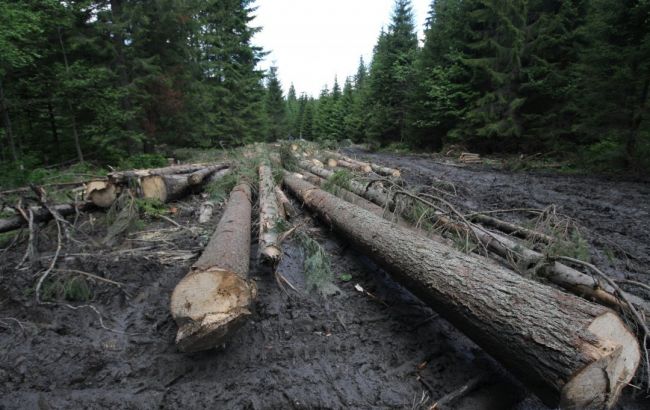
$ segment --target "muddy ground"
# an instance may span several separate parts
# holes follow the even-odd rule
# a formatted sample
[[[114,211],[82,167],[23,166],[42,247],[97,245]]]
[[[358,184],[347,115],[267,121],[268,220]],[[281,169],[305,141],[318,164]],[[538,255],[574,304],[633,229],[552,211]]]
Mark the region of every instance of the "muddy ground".
[[[25,251],[23,242],[2,255],[0,271],[0,409],[139,408],[249,408],[253,409],[298,408],[425,408],[479,374],[487,374],[486,384],[450,408],[541,409],[546,408],[475,345],[351,247],[320,224],[312,223],[304,213],[297,222],[324,246],[331,258],[337,292],[327,296],[305,290],[301,249],[293,239],[287,243],[279,270],[301,293],[279,287],[271,271],[257,263],[253,246],[250,272],[260,289],[254,316],[222,349],[196,354],[180,354],[173,345],[176,328],[168,308],[171,292],[196,258],[218,221],[218,212],[208,225],[198,226],[196,212],[202,200],[197,196],[176,205],[177,211],[171,217],[184,228],[153,218],[109,246],[100,245],[106,231],[103,213],[82,216],[71,236],[79,242],[67,241],[56,268],[89,272],[120,283],[125,286],[87,280],[93,297],[86,303],[58,300],[48,305],[35,305],[33,292],[40,273],[47,267],[56,248],[56,229],[52,223],[40,231],[39,257],[30,268],[15,269]],[[468,211],[516,207],[541,207],[554,203],[585,226],[589,241],[598,249],[593,256],[611,274],[650,282],[647,274],[636,272],[650,261],[650,188],[647,184],[583,177],[506,172],[482,166],[460,167],[442,165],[439,159],[353,152],[385,164],[400,167],[409,184],[431,184],[442,178],[454,183],[461,194],[452,200]],[[650,402],[634,396],[631,387],[622,398],[620,408],[640,409],[649,407]],[[629,260],[604,251],[611,241],[623,250]],[[53,277],[68,277],[69,272],[56,272]],[[375,297],[354,289],[357,284]]]

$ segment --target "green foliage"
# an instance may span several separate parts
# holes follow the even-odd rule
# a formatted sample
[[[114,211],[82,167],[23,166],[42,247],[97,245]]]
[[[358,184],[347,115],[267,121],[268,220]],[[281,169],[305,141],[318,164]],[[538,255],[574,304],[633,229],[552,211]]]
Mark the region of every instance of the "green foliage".
[[[157,217],[165,214],[169,211],[167,207],[164,203],[157,199],[151,198],[135,198],[135,205],[140,212],[145,216],[150,217]]]
[[[558,234],[558,240],[546,248],[545,252],[552,257],[555,256],[565,256],[588,262],[590,257],[590,249],[588,241],[583,237],[577,229],[575,229],[570,232],[568,239]]]
[[[338,188],[342,188],[350,191],[350,184],[354,177],[352,173],[347,170],[336,170],[322,185],[322,189],[335,194]]]
[[[163,167],[167,165],[168,163],[167,159],[162,155],[160,154],[140,154],[136,155],[130,156],[120,161],[119,166],[120,169],[142,169]]]
[[[43,284],[42,289],[42,298],[46,301],[53,301],[64,300],[74,302],[86,302],[92,299],[92,292],[85,277],[80,275],[64,275],[52,277]]]
[[[229,196],[231,190],[237,185],[239,176],[235,173],[232,172],[217,180],[209,183],[205,188],[205,190],[208,194],[210,199],[219,202],[223,202],[227,200]]]
[[[307,289],[311,291],[316,290],[326,296],[336,292],[336,287],[332,284],[334,276],[330,266],[330,262],[329,257],[326,252],[319,243],[301,231],[297,236],[299,242],[303,250],[303,254],[304,260],[303,264]]]

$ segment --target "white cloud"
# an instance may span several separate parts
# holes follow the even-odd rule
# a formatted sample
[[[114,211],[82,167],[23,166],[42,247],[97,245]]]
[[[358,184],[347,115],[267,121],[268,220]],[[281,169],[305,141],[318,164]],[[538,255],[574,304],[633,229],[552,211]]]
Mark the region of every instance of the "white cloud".
[[[316,97],[326,83],[330,88],[336,74],[342,86],[346,77],[355,74],[359,59],[362,54],[365,61],[370,62],[373,49],[381,29],[389,24],[395,0],[257,0],[255,4],[258,8],[254,14],[258,17],[251,23],[264,29],[254,37],[253,42],[270,52],[260,67],[267,68],[272,64],[276,64],[283,87],[287,91],[292,81],[298,93],[305,92]],[[431,0],[412,0],[416,25],[421,33]]]

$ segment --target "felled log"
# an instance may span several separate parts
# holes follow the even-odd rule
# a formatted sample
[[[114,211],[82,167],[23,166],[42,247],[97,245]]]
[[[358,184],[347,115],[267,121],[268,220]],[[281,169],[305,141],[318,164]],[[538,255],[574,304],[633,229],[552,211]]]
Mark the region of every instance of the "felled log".
[[[309,161],[315,166],[320,167],[324,167],[324,164],[319,160],[315,158],[313,158]]]
[[[212,165],[196,171],[192,173],[188,176],[188,183],[193,186],[202,184],[206,178],[212,175],[216,172],[223,169],[228,169],[228,164],[219,164],[215,165]]]
[[[144,169],[113,172],[108,174],[108,179],[115,184],[121,184],[128,183],[129,180],[141,178],[149,176],[158,175],[188,174],[205,168],[210,164],[185,164],[183,165],[176,165],[160,168]]]
[[[93,205],[91,202],[80,202],[78,203],[62,204],[51,206],[52,210],[62,216],[66,216],[73,215],[77,212],[86,211],[92,209]],[[14,230],[19,229],[27,225],[27,221],[20,215],[16,215],[8,218],[0,219],[0,233],[8,232]],[[44,207],[38,206],[29,207],[32,212],[34,217],[34,222],[44,222],[49,220],[52,218],[52,214]]]
[[[285,218],[292,218],[296,216],[296,212],[291,203],[285,194],[280,187],[276,185],[274,190],[281,212]]]
[[[260,209],[259,238],[260,254],[263,260],[275,264],[279,261],[282,254],[278,239],[277,221],[280,216],[277,199],[275,195],[272,174],[270,166],[264,164],[259,167],[259,195]]]
[[[397,169],[383,166],[378,164],[373,163],[369,163],[373,171],[378,174],[396,178],[399,178],[401,175],[401,171]]]
[[[338,166],[338,162],[336,159],[332,158],[328,158],[327,161],[327,167],[330,168],[335,168]]]
[[[616,296],[616,291],[607,283],[597,284],[591,276],[556,261],[550,264],[543,266],[540,272],[547,280],[571,292],[610,307],[625,307],[625,303]],[[434,221],[446,229],[453,230],[460,234],[473,236],[489,249],[498,255],[508,260],[512,260],[525,267],[531,267],[546,260],[543,254],[527,248],[521,244],[501,235],[487,231],[478,227],[456,222],[442,215],[432,214]],[[391,210],[395,210],[395,202],[385,192],[372,188],[368,188],[353,180],[348,182],[349,187],[354,193]],[[330,178],[334,173],[326,169],[313,166],[306,162],[300,162],[298,166],[324,178]],[[627,299],[647,312],[650,312],[650,303],[637,296],[624,292]]]
[[[249,268],[251,216],[251,193],[249,185],[244,183],[238,185],[233,189],[220,222],[198,261],[193,265],[190,271],[176,286],[171,296],[171,312],[179,328],[176,337],[176,344],[179,350],[186,352],[193,352],[213,348],[220,345],[237,329],[242,326],[251,314],[251,305],[256,295],[255,283],[247,279]]]
[[[482,161],[479,154],[463,152],[459,157],[459,161],[461,162],[470,164],[481,163]]]
[[[153,175],[140,178],[140,191],[143,198],[159,200],[159,201],[164,203],[181,198],[189,193],[191,186],[187,175],[179,174],[180,175],[173,174],[169,175]]]
[[[487,259],[462,253],[450,247],[417,235],[320,189],[295,176],[287,175],[283,181],[297,197],[329,223],[346,238],[394,275],[395,279],[445,317],[521,380],[550,407],[588,408],[611,407],[616,403],[621,391],[633,377],[640,360],[640,350],[635,337],[613,311],[518,275]]]
[[[103,208],[107,208],[111,206],[117,197],[120,189],[117,185],[106,180],[97,180],[88,182],[85,187],[85,200],[93,203],[97,206]]]

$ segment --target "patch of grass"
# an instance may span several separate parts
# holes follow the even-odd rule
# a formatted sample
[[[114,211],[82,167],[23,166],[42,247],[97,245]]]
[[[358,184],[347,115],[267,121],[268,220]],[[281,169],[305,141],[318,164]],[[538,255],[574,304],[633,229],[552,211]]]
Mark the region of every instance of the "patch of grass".
[[[384,152],[398,154],[406,154],[412,152],[411,148],[408,144],[401,142],[394,142],[378,149],[379,152]]]
[[[65,300],[73,302],[87,302],[93,297],[92,292],[86,279],[80,275],[74,275],[70,276],[65,276],[53,277],[42,285],[42,296],[43,300],[50,301]]]
[[[119,169],[127,170],[130,169],[141,169],[162,167],[167,165],[168,161],[166,157],[160,154],[138,154],[122,159],[118,165]]]
[[[135,204],[139,211],[146,216],[153,217],[157,217],[163,215],[168,212],[168,208],[164,203],[157,199],[151,198],[135,198]]]
[[[329,257],[326,252],[319,243],[305,233],[301,232],[296,236],[303,251],[304,260],[303,265],[307,288],[309,291],[318,290],[324,297],[334,293],[338,290],[333,283],[334,276],[331,267]]]
[[[173,155],[177,160],[185,162],[212,162],[218,160],[224,156],[224,150],[219,148],[204,149],[188,148],[178,148],[173,151]]]
[[[234,172],[232,172],[215,181],[211,182],[205,187],[205,191],[208,195],[210,199],[218,202],[222,202],[226,201],[228,197],[230,192],[234,187],[237,183],[238,179],[238,175]]]

